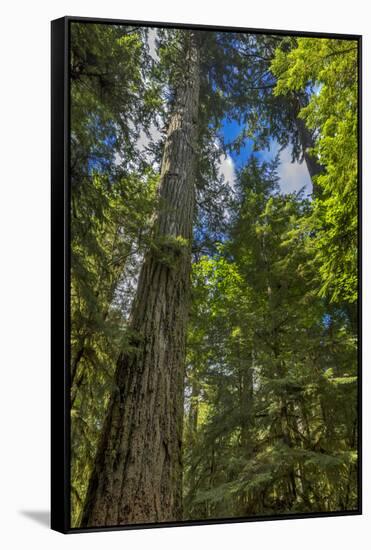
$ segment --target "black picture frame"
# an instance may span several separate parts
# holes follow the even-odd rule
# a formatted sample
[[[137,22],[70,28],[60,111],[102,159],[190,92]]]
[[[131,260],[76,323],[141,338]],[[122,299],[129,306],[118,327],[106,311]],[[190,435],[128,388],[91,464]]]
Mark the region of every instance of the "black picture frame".
[[[357,515],[362,514],[362,96],[362,35],[298,31],[200,25],[177,23],[65,16],[51,22],[51,528],[62,533],[98,532],[120,530],[233,523]],[[358,47],[358,320],[358,453],[358,506],[356,510],[337,512],[300,513],[271,516],[237,517],[205,520],[192,520],[164,523],[154,523],[84,528],[72,528],[70,524],[70,429],[69,406],[70,371],[68,367],[70,360],[69,340],[70,328],[70,182],[70,26],[72,22],[95,23],[110,25],[126,25],[146,27],[162,27],[195,30],[226,31],[306,37],[349,39],[357,41]]]

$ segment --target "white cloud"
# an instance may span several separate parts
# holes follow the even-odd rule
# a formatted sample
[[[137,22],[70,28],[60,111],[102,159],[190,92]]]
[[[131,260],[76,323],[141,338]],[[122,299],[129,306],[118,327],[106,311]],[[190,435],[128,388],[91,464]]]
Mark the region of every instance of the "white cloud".
[[[137,149],[141,153],[145,152],[147,147],[151,143],[157,143],[161,137],[161,133],[154,123],[151,123],[149,130],[149,136],[141,129],[140,134],[136,144]]]
[[[282,193],[285,194],[296,192],[303,188],[306,194],[312,194],[312,184],[305,161],[301,163],[291,161],[291,147],[286,147],[280,154],[280,164],[278,170],[278,174],[280,178],[279,184]]]
[[[149,49],[149,53],[152,58],[155,62],[159,62],[159,57],[157,53],[156,42],[158,31],[156,28],[149,28],[147,38],[147,42]]]
[[[231,156],[227,154],[227,155],[222,154],[220,157],[218,170],[219,174],[224,176],[224,180],[233,190],[235,186],[236,175],[234,162]]]

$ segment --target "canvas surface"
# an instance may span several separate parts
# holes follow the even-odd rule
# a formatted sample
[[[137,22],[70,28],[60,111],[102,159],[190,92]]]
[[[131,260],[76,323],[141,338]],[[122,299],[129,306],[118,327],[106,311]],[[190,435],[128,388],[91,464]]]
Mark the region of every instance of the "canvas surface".
[[[359,509],[358,454],[358,43],[355,39],[98,23],[70,22],[70,206],[70,373],[71,525],[76,528],[102,527],[311,514],[348,513]]]

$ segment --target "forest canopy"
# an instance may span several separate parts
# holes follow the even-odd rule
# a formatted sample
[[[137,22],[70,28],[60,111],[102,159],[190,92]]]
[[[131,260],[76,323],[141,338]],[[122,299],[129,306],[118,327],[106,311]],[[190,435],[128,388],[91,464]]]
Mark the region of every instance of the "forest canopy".
[[[354,511],[358,509],[358,75],[358,41],[350,38],[310,37],[72,22],[70,53],[71,133],[70,137],[71,345],[71,527],[93,527],[161,522]]]

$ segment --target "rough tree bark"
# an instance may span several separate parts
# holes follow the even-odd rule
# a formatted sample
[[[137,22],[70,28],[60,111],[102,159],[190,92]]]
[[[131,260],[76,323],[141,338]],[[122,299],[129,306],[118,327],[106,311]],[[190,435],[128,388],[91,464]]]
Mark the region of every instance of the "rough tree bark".
[[[182,437],[185,341],[190,284],[192,226],[194,210],[194,165],[198,118],[199,88],[199,47],[196,33],[184,31],[185,54],[184,63],[184,76],[178,86],[164,147],[159,188],[159,207],[154,226],[154,244],[144,258],[130,320],[130,328],[133,335],[132,351],[119,358],[116,376],[118,390],[112,397],[105,422],[92,476],[89,485],[81,523],[83,527],[180,520],[182,511]]]

